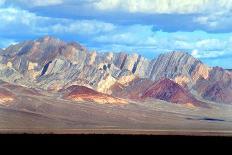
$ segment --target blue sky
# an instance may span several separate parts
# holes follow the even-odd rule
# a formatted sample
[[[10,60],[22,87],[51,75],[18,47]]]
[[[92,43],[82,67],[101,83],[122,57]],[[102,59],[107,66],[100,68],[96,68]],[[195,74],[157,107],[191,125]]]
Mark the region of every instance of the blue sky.
[[[211,66],[220,66],[226,68],[232,68],[232,0],[0,0],[0,48],[4,48],[11,44],[30,39],[36,39],[45,35],[51,35],[67,41],[75,41],[79,42],[92,50],[105,51],[116,51],[114,52],[124,51],[129,53],[136,52],[146,57],[151,59],[157,56],[158,54],[175,50],[186,51]]]

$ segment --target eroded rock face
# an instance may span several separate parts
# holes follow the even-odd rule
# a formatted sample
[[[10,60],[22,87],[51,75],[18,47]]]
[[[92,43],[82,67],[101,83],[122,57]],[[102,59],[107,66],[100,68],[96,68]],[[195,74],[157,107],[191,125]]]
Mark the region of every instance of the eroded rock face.
[[[175,77],[174,81],[180,85],[184,87],[187,87],[187,84],[191,82],[189,78],[187,76],[181,75],[176,77]]]
[[[139,75],[136,67],[142,67],[140,60],[146,61],[136,54],[130,55],[124,54],[122,61],[121,59],[121,54],[115,54],[112,52],[107,53],[89,52],[82,46],[76,43],[66,43],[58,39],[47,36],[46,37],[33,41],[29,41],[12,46],[11,46],[5,50],[3,56],[6,57],[4,63],[10,68],[14,69],[24,77],[27,77],[27,81],[34,84],[33,86],[29,84],[29,86],[52,90],[57,90],[73,84],[86,85],[93,87],[96,90],[105,93],[111,93],[111,91],[107,89],[117,81],[125,84],[131,81],[134,77],[133,72]],[[26,83],[18,79],[19,83]],[[125,73],[129,74],[124,77]]]
[[[97,87],[97,91],[100,92],[110,94],[112,93],[110,89],[111,86],[115,84],[117,80],[114,78],[109,74],[107,74],[105,78],[104,76],[104,79],[99,82]]]
[[[191,75],[192,79],[194,83],[199,79],[201,78],[206,79],[208,79],[210,71],[213,69],[203,64],[198,64],[195,69],[194,71]]]
[[[13,83],[17,83],[17,81],[22,80],[22,82],[26,82],[24,80],[23,74],[22,76],[20,73],[10,66],[6,64],[1,64],[0,62],[0,74],[1,80],[2,80]],[[25,80],[27,79],[26,77]]]
[[[7,60],[6,64],[9,68],[13,68],[23,76],[28,78],[31,83],[34,82],[32,87],[37,87],[52,90],[57,90],[73,84],[86,85],[93,87],[96,90],[105,93],[112,93],[108,88],[117,81],[121,83],[126,84],[135,78],[133,72],[139,75],[136,67],[142,67],[140,60],[146,61],[136,54],[130,55],[121,53],[115,54],[111,52],[107,53],[88,52],[84,47],[76,43],[66,43],[58,39],[57,39],[48,36],[34,41],[29,41],[12,46],[11,46],[4,51],[4,56]],[[19,82],[24,83],[20,79]],[[124,58],[121,60],[121,55]]]
[[[199,95],[203,98],[211,101],[227,103],[231,103],[230,99],[225,97],[232,90],[231,85],[231,71],[227,71],[221,68],[211,68],[205,65],[199,60],[184,52],[173,52],[162,54],[157,58],[149,60],[137,54],[129,54],[121,52],[121,53],[89,51],[84,47],[77,43],[67,43],[58,39],[47,36],[46,37],[33,41],[28,41],[11,46],[0,52],[0,79],[12,83],[29,87],[55,91],[75,85],[87,86],[101,93],[114,94],[116,89],[117,91],[116,95],[120,94],[128,98],[137,96],[141,86],[141,91],[150,82],[156,82],[163,78],[171,79],[183,87],[187,90],[196,90]],[[221,99],[215,98],[215,90],[220,89],[221,94],[225,94]],[[222,84],[218,85],[217,82]]]
[[[121,69],[124,69],[129,70],[133,72],[135,72],[136,68],[136,64],[138,63],[139,59],[139,55],[137,54],[133,54],[131,55],[127,55],[127,57],[125,59],[124,64],[122,64]]]
[[[208,74],[208,67],[203,64],[202,62],[197,59],[196,59],[187,53],[181,52],[173,52],[165,54],[161,54],[156,60],[151,62],[152,69],[148,72],[149,74],[149,78],[154,81],[156,81],[164,77],[173,79],[179,76],[186,76],[184,77],[193,80],[191,81],[196,81],[199,77],[203,77],[202,76],[207,78]]]

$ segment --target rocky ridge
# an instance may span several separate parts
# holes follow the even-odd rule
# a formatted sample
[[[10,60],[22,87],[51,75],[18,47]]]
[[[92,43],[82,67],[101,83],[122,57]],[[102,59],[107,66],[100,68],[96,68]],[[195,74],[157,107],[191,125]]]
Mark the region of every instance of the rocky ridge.
[[[48,36],[34,41],[26,41],[15,45],[11,45],[0,53],[0,79],[7,82],[31,88],[42,89],[56,92],[62,89],[68,88],[74,85],[85,86],[101,93],[118,96],[121,95],[132,99],[142,92],[146,85],[164,78],[170,79],[188,91],[196,91],[198,95],[205,99],[216,102],[228,103],[232,103],[232,99],[229,97],[232,89],[231,78],[232,80],[232,73],[223,69],[208,67],[200,61],[189,54],[184,52],[173,52],[162,54],[157,58],[150,60],[143,57],[137,54],[115,53],[111,52],[101,53],[94,51],[89,51],[84,47],[77,43],[68,43],[52,37]],[[131,97],[129,91],[134,93]],[[217,94],[215,99],[215,94]]]

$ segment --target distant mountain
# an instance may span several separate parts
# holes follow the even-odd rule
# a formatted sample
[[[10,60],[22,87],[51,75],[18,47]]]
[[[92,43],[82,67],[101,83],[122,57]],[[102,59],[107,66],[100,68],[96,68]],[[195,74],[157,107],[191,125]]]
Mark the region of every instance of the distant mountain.
[[[179,96],[191,96],[189,100],[193,102],[193,95],[186,95],[195,91],[194,95],[203,99],[221,103],[232,103],[230,95],[232,88],[232,72],[223,69],[218,67],[209,67],[186,52],[180,52],[176,51],[163,54],[151,60],[147,59],[136,53],[132,54],[108,52],[103,53],[95,51],[91,51],[76,42],[67,43],[54,37],[46,36],[35,41],[27,41],[14,45],[10,46],[0,53],[0,79],[15,85],[57,93],[63,93],[59,90],[65,90],[77,86],[82,88],[88,92],[86,88],[93,90],[96,96],[114,97],[118,98],[133,99],[139,98],[146,89],[150,87],[156,82],[164,78],[171,80],[171,82],[167,80],[167,84],[173,84],[173,88],[178,88],[178,91],[183,93]],[[164,98],[166,101],[173,102],[173,100]],[[175,96],[177,94],[171,94]],[[177,103],[183,103],[178,101]]]

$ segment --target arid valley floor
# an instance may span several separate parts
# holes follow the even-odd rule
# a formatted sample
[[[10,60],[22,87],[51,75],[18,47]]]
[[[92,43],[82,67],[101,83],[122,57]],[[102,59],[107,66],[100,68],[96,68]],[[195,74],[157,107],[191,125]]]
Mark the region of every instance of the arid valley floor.
[[[114,105],[90,103],[80,103],[59,99],[56,100],[52,97],[40,97],[31,95],[24,96],[18,99],[15,103],[8,107],[4,106],[0,106],[0,133],[47,133],[70,134],[133,134],[178,135],[232,135],[232,105],[222,105],[218,106],[211,103],[211,107],[209,108],[186,107],[186,105],[178,105],[170,103],[163,103],[164,101],[157,100],[156,102],[136,103],[136,102],[124,105]]]

